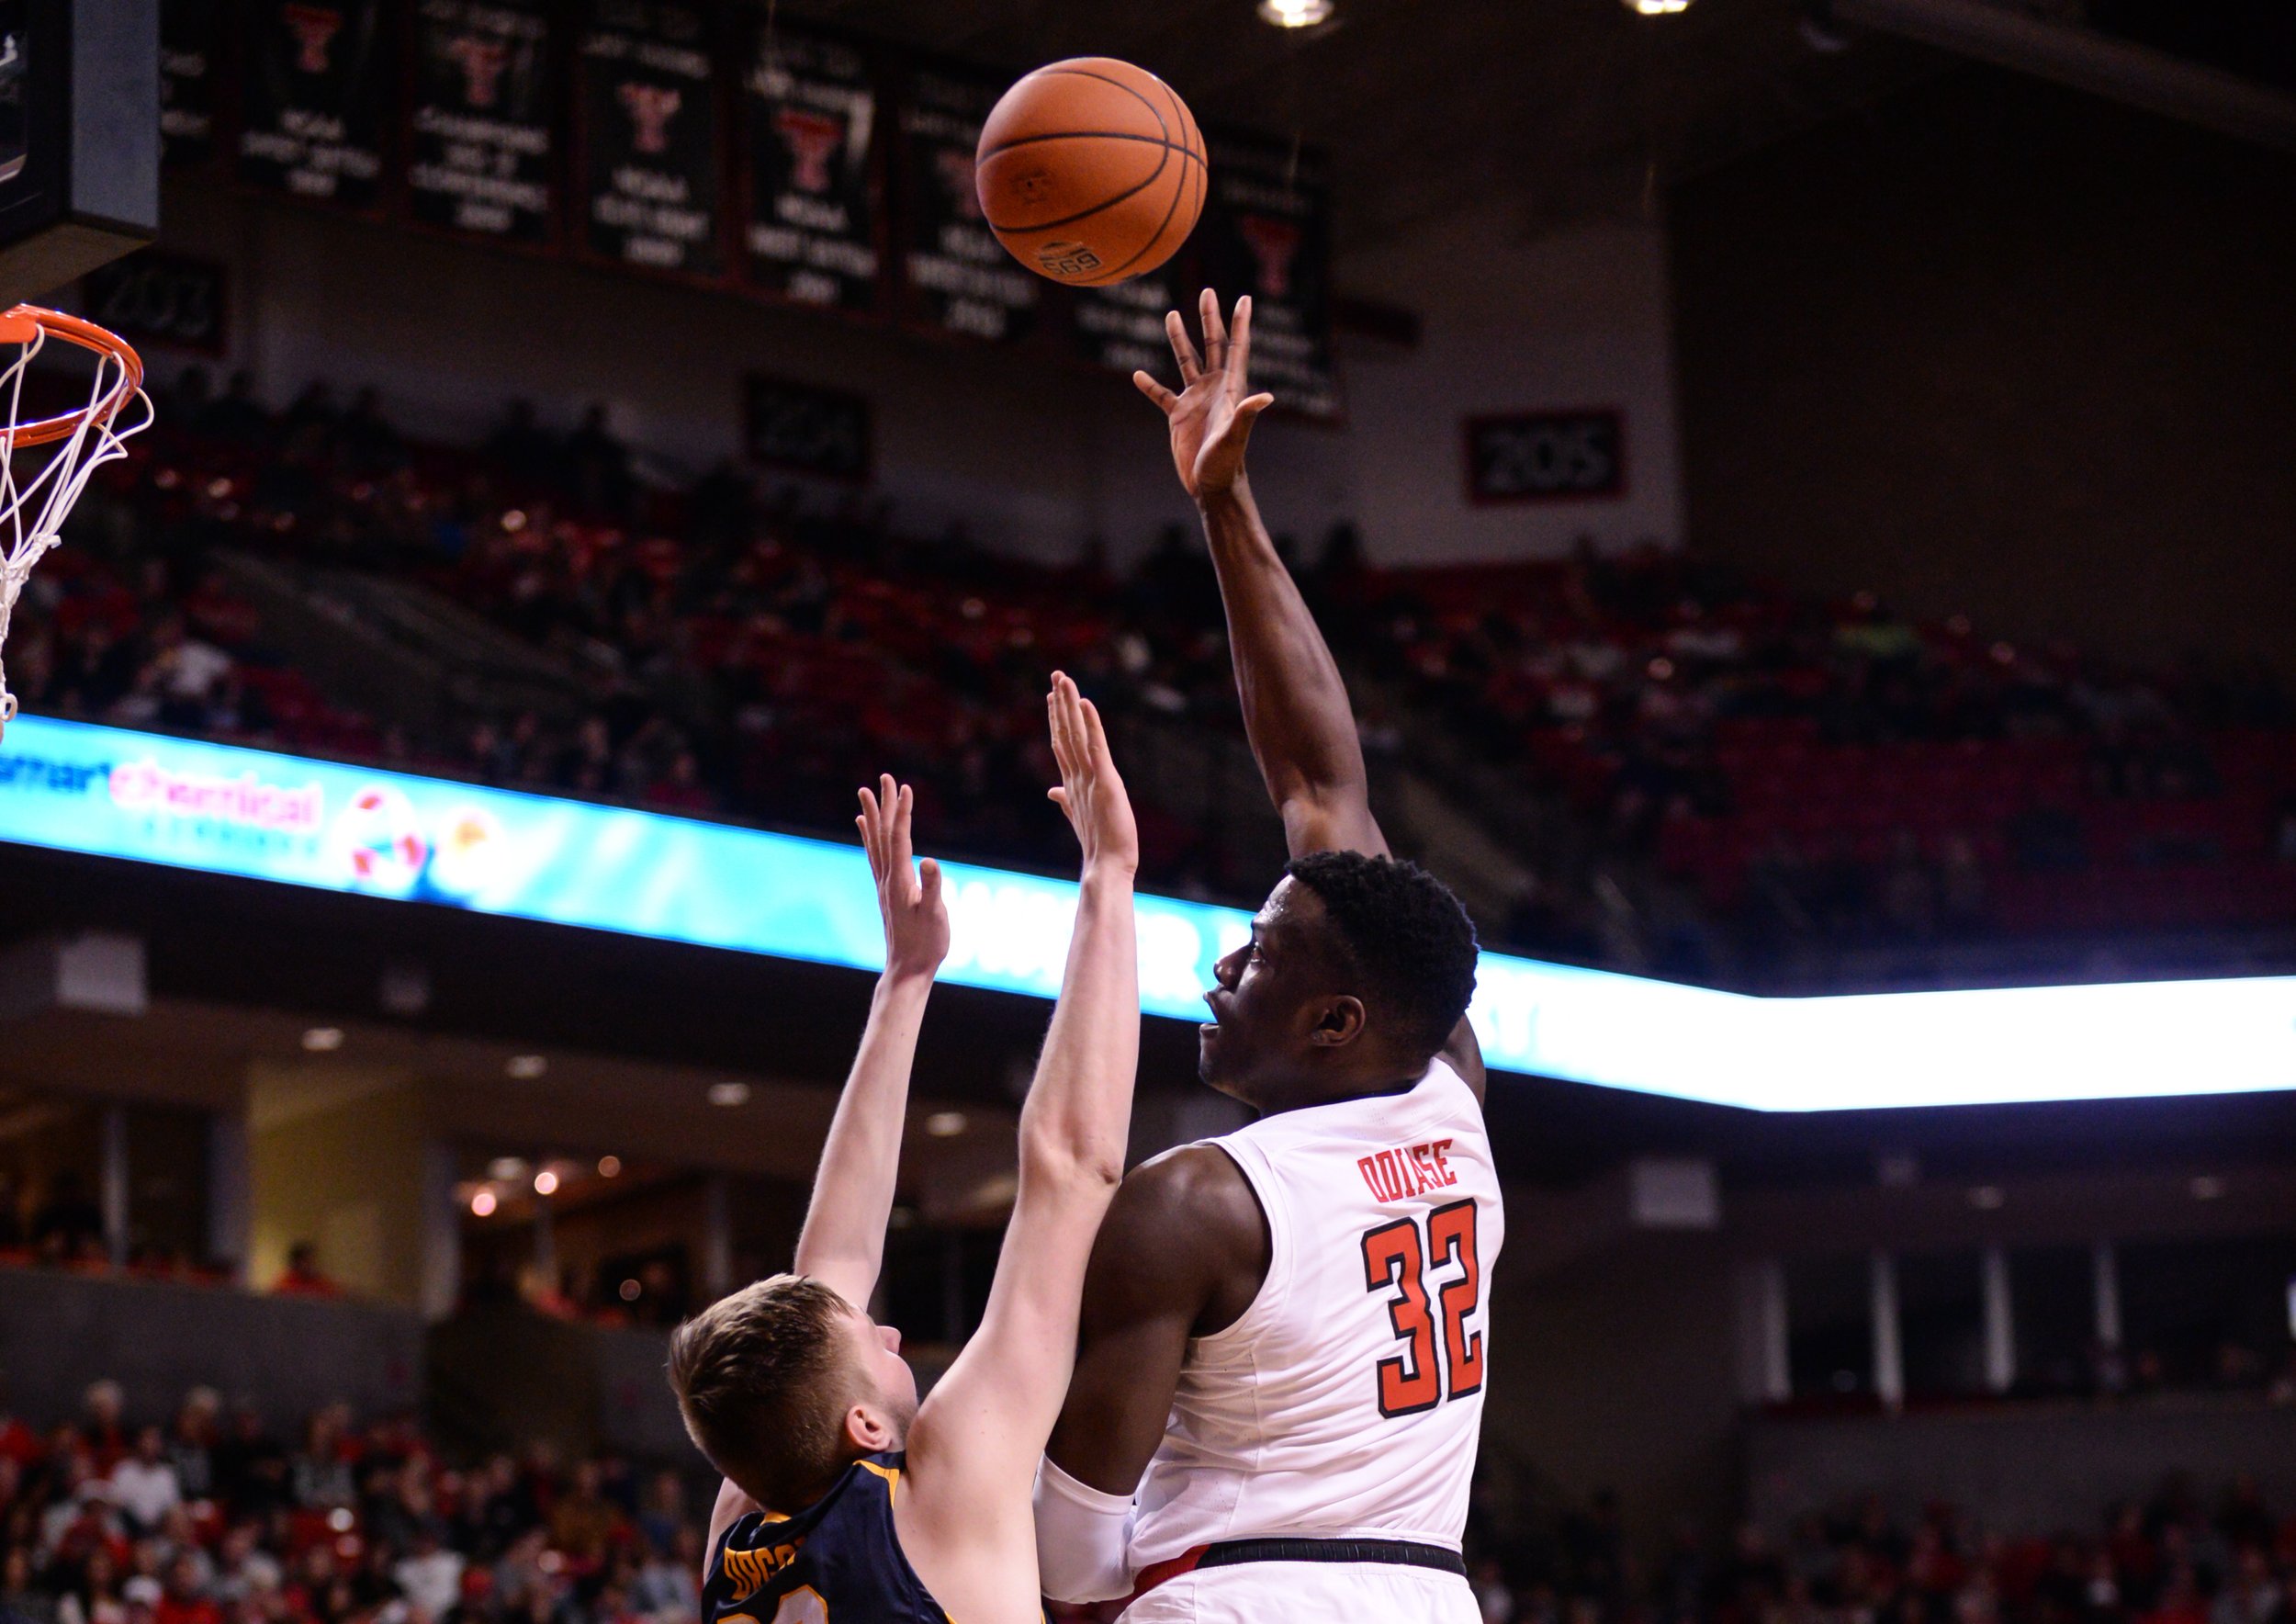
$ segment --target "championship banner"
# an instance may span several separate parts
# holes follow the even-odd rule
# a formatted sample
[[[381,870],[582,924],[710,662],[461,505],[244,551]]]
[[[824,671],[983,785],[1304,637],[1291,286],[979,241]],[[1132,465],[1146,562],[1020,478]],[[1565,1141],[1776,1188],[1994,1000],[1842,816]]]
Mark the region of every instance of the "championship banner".
[[[584,248],[594,256],[646,268],[714,278],[726,271],[719,224],[723,192],[720,128],[708,15],[698,6],[649,0],[591,0],[575,53],[582,156],[579,174],[584,214]]]
[[[161,8],[161,125],[163,162],[173,167],[204,164],[213,153],[218,45],[214,0],[163,0]]]
[[[982,216],[973,175],[981,125],[1003,89],[1000,83],[950,69],[919,66],[910,76],[908,94],[900,109],[903,220],[901,234],[906,311],[910,320],[930,330],[998,342],[1018,341],[1032,330],[1040,299],[1041,280],[1017,264],[992,234]]]
[[[554,187],[557,86],[552,70],[549,13],[543,0],[419,0],[413,10],[414,94],[408,116],[409,206],[414,220],[427,226],[528,245],[547,244],[553,238],[556,216]]]
[[[881,210],[877,161],[883,109],[867,57],[850,45],[777,26],[771,15],[752,13],[741,92],[741,130],[748,164],[746,209],[742,221],[746,281],[754,288],[802,303],[854,310],[871,310],[877,299]]]
[[[1285,144],[1246,138],[1210,136],[1210,185],[1202,222],[1196,234],[1206,282],[1218,289],[1224,308],[1246,293],[1254,302],[1252,370],[1254,386],[1275,394],[1278,407],[1317,417],[1337,417],[1341,405],[1332,334],[1331,227],[1328,186],[1322,159]]]
[[[1159,270],[1109,288],[1075,288],[1070,301],[1070,331],[1077,355],[1088,363],[1128,376],[1139,369],[1167,378],[1175,363],[1164,320],[1168,311],[1180,310],[1194,326],[1197,291],[1204,283],[1195,276],[1195,255],[1186,248]]]
[[[301,197],[359,209],[371,209],[379,201],[392,107],[393,71],[388,10],[383,0],[333,0],[324,5],[298,0],[249,0],[245,7],[242,128],[237,146],[239,175],[249,181]]]

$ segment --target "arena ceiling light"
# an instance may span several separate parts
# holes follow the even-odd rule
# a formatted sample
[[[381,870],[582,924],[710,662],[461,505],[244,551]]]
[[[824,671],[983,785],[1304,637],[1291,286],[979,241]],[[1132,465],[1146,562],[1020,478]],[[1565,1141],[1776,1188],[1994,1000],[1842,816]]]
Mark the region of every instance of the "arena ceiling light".
[[[883,929],[863,853],[849,844],[25,715],[0,739],[0,841],[871,971],[883,967]],[[1469,1016],[1492,1069],[1749,1109],[1801,1111],[2225,1094],[2296,1089],[2296,976],[1773,998],[1485,953]],[[1076,905],[1074,883],[953,862],[943,865],[953,937],[943,981],[1048,1000],[1058,993]],[[1218,958],[1249,938],[1250,915],[1234,908],[1146,894],[1136,898],[1142,1012],[1195,1022]],[[740,1106],[750,1089],[729,1080],[708,1090],[713,1104]],[[311,1028],[306,1045],[321,1052],[343,1042],[341,1028]]]
[[[1262,20],[1277,27],[1289,28],[1303,28],[1316,26],[1328,20],[1334,13],[1333,0],[1260,0],[1256,12]]]
[[[1688,9],[1692,0],[1622,0],[1627,9],[1641,16],[1649,17],[1678,15]]]

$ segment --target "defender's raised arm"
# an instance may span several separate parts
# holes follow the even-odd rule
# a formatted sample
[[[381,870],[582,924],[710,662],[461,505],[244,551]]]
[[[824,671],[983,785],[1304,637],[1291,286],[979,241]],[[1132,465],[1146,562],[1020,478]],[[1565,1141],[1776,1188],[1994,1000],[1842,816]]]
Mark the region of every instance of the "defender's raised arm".
[[[827,1136],[793,1262],[794,1272],[824,1281],[857,1308],[866,1309],[882,1263],[884,1235],[894,1202],[911,1070],[928,996],[951,939],[939,868],[932,859],[914,862],[912,845],[913,790],[885,775],[875,791],[859,790],[862,811],[855,818],[867,852],[884,926],[886,964],[875,990],[867,1024]]]
[[[982,1325],[918,1414],[908,1441],[913,1486],[899,1510],[904,1545],[935,1593],[957,1618],[1036,1618],[1035,1532],[1030,1511],[1030,1485],[1073,1370],[1080,1297],[1094,1237],[1123,1173],[1140,1031],[1133,895],[1140,844],[1132,813],[1097,712],[1065,676],[1056,674],[1047,707],[1063,784],[1049,793],[1066,814],[1082,849],[1081,893],[1060,997],[1019,1122],[1018,1195]]]

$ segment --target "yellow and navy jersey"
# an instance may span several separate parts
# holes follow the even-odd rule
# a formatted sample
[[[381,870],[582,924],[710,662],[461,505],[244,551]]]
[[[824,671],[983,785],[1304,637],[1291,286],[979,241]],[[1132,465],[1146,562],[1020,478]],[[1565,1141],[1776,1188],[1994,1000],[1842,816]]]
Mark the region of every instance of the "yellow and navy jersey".
[[[702,1598],[702,1624],[951,1624],[911,1568],[898,1542],[893,1510],[906,1464],[903,1453],[888,1452],[862,1457],[848,1468],[826,1496],[789,1517],[752,1512],[729,1527],[712,1557]]]

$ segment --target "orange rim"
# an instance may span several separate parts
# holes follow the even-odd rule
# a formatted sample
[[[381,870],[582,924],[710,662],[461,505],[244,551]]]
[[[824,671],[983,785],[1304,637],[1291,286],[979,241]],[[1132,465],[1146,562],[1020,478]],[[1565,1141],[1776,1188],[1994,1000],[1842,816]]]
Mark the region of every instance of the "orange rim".
[[[110,391],[86,408],[19,425],[0,427],[0,441],[14,448],[48,444],[71,436],[85,423],[109,423],[142,387],[143,368],[139,354],[128,343],[100,326],[66,313],[21,303],[0,314],[0,343],[28,343],[39,332],[119,363],[121,378]]]

